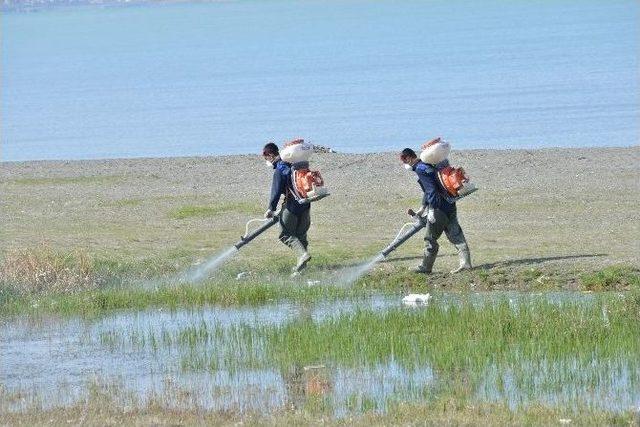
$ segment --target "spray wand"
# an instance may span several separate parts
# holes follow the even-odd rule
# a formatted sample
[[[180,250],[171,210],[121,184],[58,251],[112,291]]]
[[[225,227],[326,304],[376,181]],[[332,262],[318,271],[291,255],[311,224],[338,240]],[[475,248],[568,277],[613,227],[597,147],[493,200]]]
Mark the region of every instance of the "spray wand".
[[[272,217],[263,219],[261,218],[252,219],[247,222],[245,228],[245,233],[240,239],[234,246],[238,250],[242,247],[247,244],[253,240],[265,231],[277,223],[281,214],[281,210],[278,210]],[[263,222],[264,224],[259,227],[255,230],[249,234],[249,228],[251,224],[257,222]]]
[[[415,220],[414,222],[410,222],[403,225],[394,239],[386,248],[381,251],[380,255],[385,258],[392,252],[414,235],[421,230],[427,226],[427,220],[410,209],[409,213]],[[408,227],[408,231],[405,231]]]
[[[376,263],[381,261],[387,257],[392,252],[427,225],[427,220],[419,215],[412,211],[407,212],[413,217],[415,221],[404,224],[400,229],[396,236],[391,243],[373,258],[367,262],[357,267],[348,273],[343,283],[352,284],[359,278],[373,268]]]

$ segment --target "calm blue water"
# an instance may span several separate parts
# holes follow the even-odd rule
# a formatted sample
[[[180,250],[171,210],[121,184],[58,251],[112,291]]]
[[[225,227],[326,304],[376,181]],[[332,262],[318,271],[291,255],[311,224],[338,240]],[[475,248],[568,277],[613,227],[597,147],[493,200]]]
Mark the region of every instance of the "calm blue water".
[[[317,0],[246,1],[199,4],[173,4],[133,7],[68,7],[34,13],[3,13],[2,18],[2,160],[61,159],[150,156],[173,156],[256,152],[269,138],[278,141],[297,136],[347,152],[392,150],[419,143],[432,135],[445,135],[457,148],[626,145],[637,145],[640,132],[640,4],[637,0],[605,1],[457,1]]]

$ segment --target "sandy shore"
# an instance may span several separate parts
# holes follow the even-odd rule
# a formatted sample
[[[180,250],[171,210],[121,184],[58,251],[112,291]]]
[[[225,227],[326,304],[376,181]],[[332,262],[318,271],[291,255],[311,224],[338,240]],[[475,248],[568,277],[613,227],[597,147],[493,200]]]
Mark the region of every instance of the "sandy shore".
[[[2,163],[0,169],[0,253],[10,248],[32,247],[45,242],[55,249],[70,250],[81,249],[93,254],[143,258],[174,256],[177,252],[199,259],[236,241],[248,219],[263,215],[272,173],[256,155],[214,157]],[[625,148],[589,149],[496,150],[453,151],[451,163],[465,167],[481,190],[458,203],[460,222],[468,238],[475,264],[487,267],[525,268],[546,266],[575,267],[589,269],[620,263],[640,266],[640,237],[638,207],[640,200],[640,146]],[[311,250],[320,258],[356,261],[379,251],[394,237],[399,227],[408,220],[405,209],[418,206],[421,194],[414,174],[403,170],[394,153],[373,154],[316,154],[312,165],[322,171],[333,196],[312,206]],[[275,256],[292,256],[276,239],[276,231],[270,231],[241,253],[240,260],[257,263]],[[395,252],[396,265],[414,265],[422,250],[423,240],[417,237]],[[444,241],[436,270],[448,269],[457,263],[452,246]],[[207,212],[177,219],[177,211],[188,212],[194,207],[209,207]]]

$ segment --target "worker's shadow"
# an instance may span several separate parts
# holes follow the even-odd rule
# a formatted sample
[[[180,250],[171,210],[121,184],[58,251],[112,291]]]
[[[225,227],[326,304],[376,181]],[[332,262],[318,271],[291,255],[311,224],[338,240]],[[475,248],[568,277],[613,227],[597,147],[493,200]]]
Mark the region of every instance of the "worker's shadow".
[[[404,261],[417,260],[422,260],[424,256],[420,255],[419,255],[414,256],[394,257],[387,258],[379,262],[382,263],[391,263]],[[455,254],[441,254],[437,256],[442,258],[449,257],[453,257],[458,255]]]
[[[551,261],[559,261],[577,259],[581,259],[601,257],[608,256],[608,254],[602,253],[598,253],[596,254],[583,254],[571,255],[555,256],[531,258],[514,259],[482,264],[475,266],[475,268],[482,269],[489,269],[522,265],[540,264]]]
[[[558,261],[576,259],[580,259],[600,257],[608,256],[608,254],[602,253],[595,254],[583,254],[571,255],[555,256],[531,258],[513,259],[482,264],[474,266],[475,269],[489,269],[522,265],[540,264],[551,261]],[[422,259],[422,256],[407,256],[405,257],[400,257],[387,259],[381,262],[390,263],[411,260],[418,260]],[[443,256],[454,257],[458,255],[454,254],[449,254],[447,255],[438,255]]]

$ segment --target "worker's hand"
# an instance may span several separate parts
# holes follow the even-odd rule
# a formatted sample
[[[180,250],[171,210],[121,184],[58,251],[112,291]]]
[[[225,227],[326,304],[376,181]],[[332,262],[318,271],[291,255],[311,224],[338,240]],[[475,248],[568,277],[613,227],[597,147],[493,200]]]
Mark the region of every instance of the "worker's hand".
[[[415,217],[417,215],[415,211],[412,209],[408,209],[407,212],[408,215],[412,217]]]
[[[269,209],[265,212],[264,217],[266,219],[268,219],[273,218],[274,214],[274,212],[270,209]]]
[[[427,215],[427,221],[432,224],[436,222],[435,214],[435,210],[433,209],[429,209]]]

